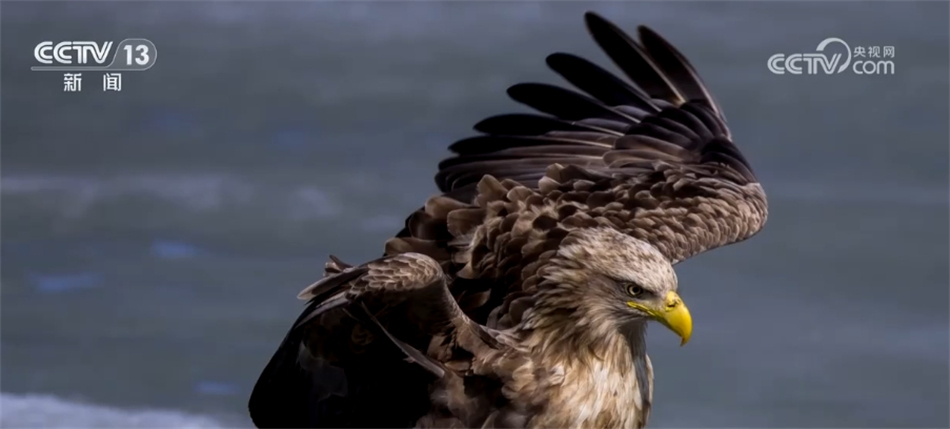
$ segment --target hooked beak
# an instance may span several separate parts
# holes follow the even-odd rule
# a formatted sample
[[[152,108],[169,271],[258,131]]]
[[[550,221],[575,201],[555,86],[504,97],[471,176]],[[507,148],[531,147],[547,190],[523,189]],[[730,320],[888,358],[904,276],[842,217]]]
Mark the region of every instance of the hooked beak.
[[[629,306],[643,311],[678,335],[682,339],[681,346],[686,344],[690,339],[692,328],[692,320],[688,309],[677,293],[670,291],[665,298],[663,305],[659,308],[650,307],[634,302],[628,302]]]

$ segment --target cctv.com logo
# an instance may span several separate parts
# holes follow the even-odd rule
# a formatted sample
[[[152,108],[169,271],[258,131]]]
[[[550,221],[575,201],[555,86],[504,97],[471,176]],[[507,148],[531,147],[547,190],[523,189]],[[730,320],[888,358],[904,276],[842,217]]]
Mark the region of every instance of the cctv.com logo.
[[[841,39],[832,37],[824,40],[815,49],[816,53],[774,54],[768,60],[768,69],[775,74],[811,75],[822,74],[829,75],[842,73],[849,69],[853,74],[863,75],[893,75],[895,71],[895,64],[893,60],[895,53],[894,46],[879,46],[857,47],[852,50],[850,46]],[[833,45],[840,45],[840,47],[830,47]]]

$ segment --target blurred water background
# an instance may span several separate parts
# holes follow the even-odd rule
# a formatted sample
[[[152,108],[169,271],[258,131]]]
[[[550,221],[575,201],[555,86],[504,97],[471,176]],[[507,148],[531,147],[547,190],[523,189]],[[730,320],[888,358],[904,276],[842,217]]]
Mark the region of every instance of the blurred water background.
[[[944,2],[671,2],[667,3],[497,2],[4,2],[2,6],[2,133],[2,282],[0,427],[249,427],[244,405],[254,381],[302,306],[294,295],[318,276],[329,252],[355,263],[380,255],[384,240],[400,228],[404,217],[435,191],[431,178],[449,143],[469,135],[473,123],[492,114],[527,110],[506,98],[504,89],[519,81],[561,82],[544,64],[545,55],[559,50],[579,54],[614,69],[586,34],[581,13],[594,9],[631,32],[639,24],[652,25],[690,57],[724,107],[736,139],[769,193],[771,208],[767,229],[750,241],[703,255],[679,265],[680,285],[697,322],[692,342],[684,348],[664,329],[651,329],[650,349],[657,375],[653,427],[946,427],[948,423],[948,65],[948,4]],[[120,40],[133,36],[152,40],[160,53],[154,68],[124,75],[122,92],[102,92],[100,72],[84,73],[82,93],[64,93],[61,72],[31,72],[34,45],[45,40]],[[775,53],[811,52],[826,37],[839,37],[853,46],[895,46],[896,75],[779,76],[768,72],[765,61]]]

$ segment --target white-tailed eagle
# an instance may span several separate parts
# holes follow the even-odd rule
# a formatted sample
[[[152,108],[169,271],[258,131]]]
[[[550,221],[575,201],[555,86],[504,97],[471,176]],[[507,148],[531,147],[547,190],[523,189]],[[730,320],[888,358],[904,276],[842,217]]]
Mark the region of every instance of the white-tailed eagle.
[[[577,56],[557,52],[546,59],[550,67],[583,93],[539,83],[518,84],[507,90],[510,96],[543,114],[506,114],[485,119],[474,127],[483,134],[452,144],[454,156],[440,163],[436,181],[441,191],[407,219],[405,229],[386,243],[384,257],[355,267],[332,258],[323,278],[299,294],[308,304],[259,378],[249,402],[251,418],[258,427],[483,427],[632,428],[646,425],[652,404],[653,372],[643,339],[648,320],[658,321],[688,341],[693,320],[678,293],[673,265],[698,253],[749,238],[763,227],[767,217],[767,198],[747,162],[734,143],[719,105],[682,54],[652,30],[640,26],[638,42],[595,13],[585,14],[590,34],[632,84]]]

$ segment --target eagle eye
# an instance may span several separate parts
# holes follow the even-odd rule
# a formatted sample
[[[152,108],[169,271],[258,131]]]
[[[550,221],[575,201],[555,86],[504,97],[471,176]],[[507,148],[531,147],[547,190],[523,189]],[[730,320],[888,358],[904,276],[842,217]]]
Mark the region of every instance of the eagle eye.
[[[643,288],[635,284],[631,284],[627,286],[627,293],[632,296],[635,297],[641,295],[643,292]]]

